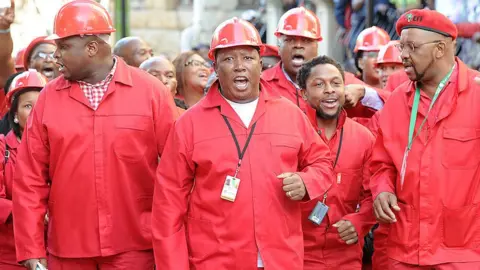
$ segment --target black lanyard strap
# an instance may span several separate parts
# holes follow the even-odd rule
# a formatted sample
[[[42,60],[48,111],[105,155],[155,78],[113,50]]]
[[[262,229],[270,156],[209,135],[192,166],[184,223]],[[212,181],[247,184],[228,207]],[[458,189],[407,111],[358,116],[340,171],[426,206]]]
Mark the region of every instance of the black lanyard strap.
[[[342,146],[343,138],[343,136],[344,128],[342,127],[340,135],[339,144],[336,155],[336,157],[333,168],[335,168],[337,164],[340,154]]]
[[[256,126],[256,121],[252,126],[252,127],[248,136],[244,148],[243,146],[243,150],[240,149],[240,146],[238,141],[236,137],[232,127],[227,117],[223,115],[222,115],[228,127],[234,141],[236,145],[239,161],[237,167],[237,173],[241,163],[241,162],[248,147],[253,134]]]

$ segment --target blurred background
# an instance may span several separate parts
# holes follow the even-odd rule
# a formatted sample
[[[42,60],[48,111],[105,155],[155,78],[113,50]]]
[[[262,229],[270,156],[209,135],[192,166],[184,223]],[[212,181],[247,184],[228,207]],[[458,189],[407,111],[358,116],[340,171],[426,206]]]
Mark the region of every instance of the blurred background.
[[[392,39],[398,39],[394,29],[397,18],[404,12],[413,8],[426,8],[435,9],[450,17],[456,23],[470,23],[469,33],[460,35],[458,42],[458,55],[473,68],[480,68],[480,53],[479,36],[477,31],[480,20],[480,0],[417,0],[305,0],[301,1],[297,0],[96,0],[108,9],[114,18],[117,31],[115,38],[112,42],[126,36],[138,36],[146,40],[157,54],[163,54],[173,58],[179,53],[197,47],[208,47],[212,33],[217,25],[224,20],[233,16],[241,17],[254,23],[262,35],[264,42],[276,45],[276,40],[273,34],[280,16],[289,9],[302,5],[315,12],[321,21],[323,40],[319,47],[319,53],[328,55],[343,62],[348,70],[354,71],[352,51],[358,34],[367,27],[377,25],[390,33]],[[51,34],[55,13],[67,0],[16,0],[16,18],[12,30],[14,45],[14,55],[20,49],[26,47],[34,37]]]

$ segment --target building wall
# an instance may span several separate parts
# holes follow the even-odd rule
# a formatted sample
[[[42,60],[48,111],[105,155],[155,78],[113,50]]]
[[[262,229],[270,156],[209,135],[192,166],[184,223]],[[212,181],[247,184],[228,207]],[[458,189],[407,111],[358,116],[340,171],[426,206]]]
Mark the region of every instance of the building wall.
[[[145,39],[154,49],[155,53],[165,53],[175,57],[180,51],[180,42],[181,32],[186,28],[192,25],[194,17],[194,11],[192,2],[188,0],[131,0],[130,21],[130,34],[133,36],[139,36]],[[213,32],[218,24],[223,21],[234,16],[240,16],[246,9],[256,6],[247,4],[256,1],[222,0],[204,0],[204,6],[203,11],[200,17],[200,29],[198,39],[192,42],[194,46],[201,42],[209,44]]]

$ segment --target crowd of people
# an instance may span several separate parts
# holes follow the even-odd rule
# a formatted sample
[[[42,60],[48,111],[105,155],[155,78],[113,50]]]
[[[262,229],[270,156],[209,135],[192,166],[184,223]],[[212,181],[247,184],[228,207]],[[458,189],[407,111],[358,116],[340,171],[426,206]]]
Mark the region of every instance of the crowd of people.
[[[275,33],[279,46],[264,45],[256,27],[247,21],[235,17],[220,23],[214,32],[209,47],[181,53],[172,61],[164,56],[153,56],[151,47],[139,37],[124,37],[112,47],[108,40],[115,30],[109,13],[94,0],[74,0],[64,5],[55,16],[53,35],[35,38],[13,62],[10,29],[14,16],[14,5],[0,19],[0,60],[0,81],[4,88],[0,127],[0,152],[5,156],[0,163],[0,270],[41,270],[180,269],[265,269],[269,270],[366,269],[480,269],[479,241],[480,185],[480,137],[479,74],[456,56],[457,25],[441,13],[427,9],[411,9],[401,15],[395,25],[396,41],[381,27],[370,27],[360,32],[354,46],[358,74],[349,73],[336,59],[318,54],[318,43],[323,41],[319,18],[304,6],[290,9],[281,16]]]

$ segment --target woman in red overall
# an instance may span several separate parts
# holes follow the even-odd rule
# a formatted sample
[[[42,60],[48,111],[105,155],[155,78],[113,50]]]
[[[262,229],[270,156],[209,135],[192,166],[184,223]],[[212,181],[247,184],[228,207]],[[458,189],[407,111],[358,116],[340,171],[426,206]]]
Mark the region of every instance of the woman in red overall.
[[[37,100],[40,90],[47,84],[47,79],[41,74],[35,70],[30,70],[24,72],[16,77],[11,85],[11,89],[6,96],[6,100],[9,107],[9,119],[12,129],[6,136],[0,135],[0,157],[3,156],[0,160],[0,269],[5,270],[19,270],[26,268],[18,264],[16,259],[14,237],[11,198],[12,200],[12,186],[14,179],[15,165],[17,149],[20,144],[22,133],[30,113]]]

